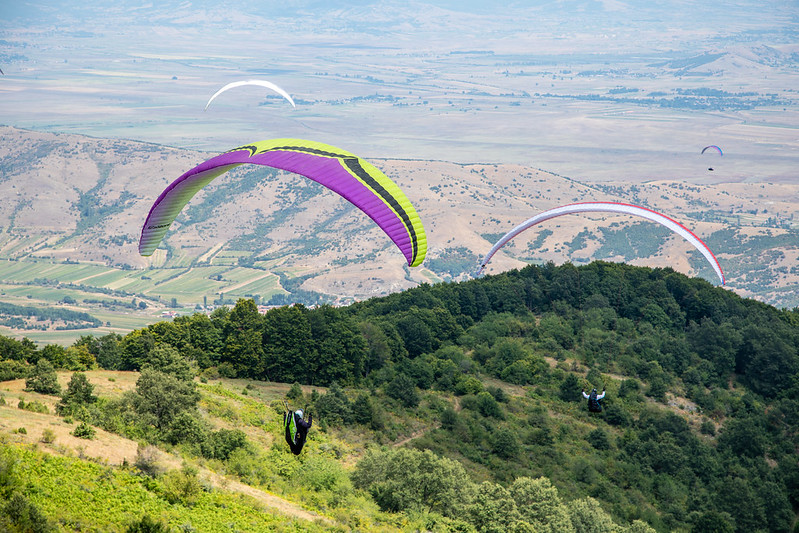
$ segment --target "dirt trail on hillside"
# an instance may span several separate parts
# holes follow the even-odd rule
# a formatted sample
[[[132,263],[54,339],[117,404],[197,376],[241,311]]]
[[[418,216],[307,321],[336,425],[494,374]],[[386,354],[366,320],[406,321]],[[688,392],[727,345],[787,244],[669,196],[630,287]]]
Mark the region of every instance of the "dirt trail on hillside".
[[[413,433],[408,437],[404,439],[393,444],[393,447],[398,447],[402,446],[415,439],[422,436],[429,431],[437,427],[431,427],[429,428],[422,429]]]
[[[400,447],[408,443],[413,440],[422,436],[428,432],[436,429],[440,428],[440,425],[435,425],[416,430],[409,436],[397,442],[393,443],[392,447]],[[455,397],[454,408],[455,412],[459,412],[461,410],[460,399],[459,397]]]
[[[208,471],[201,471],[201,474],[205,474],[211,481],[215,487],[219,487],[229,491],[232,491],[247,495],[266,506],[275,509],[282,514],[292,517],[313,522],[320,521],[330,524],[334,523],[328,518],[311,511],[304,509],[296,504],[275,495],[218,474]]]
[[[133,465],[139,447],[136,442],[96,428],[96,437],[90,440],[77,438],[70,434],[78,422],[70,424],[65,422],[58,416],[29,412],[8,405],[0,407],[0,433],[8,435],[11,442],[30,444],[36,444],[38,450],[55,455],[76,456],[82,458],[88,458],[110,465],[119,466],[124,460]],[[265,506],[275,510],[279,513],[290,517],[313,522],[318,521],[334,524],[329,518],[319,515],[283,498],[206,469],[199,469],[199,476],[209,479],[214,486],[229,491],[248,495]],[[157,462],[162,468],[179,469],[183,462],[181,458],[158,450],[157,455]],[[43,443],[42,438],[46,428],[54,433],[54,440],[48,444]],[[25,428],[26,434],[14,433],[21,427]]]
[[[85,458],[109,465],[118,466],[126,462],[131,465],[135,462],[139,445],[134,441],[95,427],[96,434],[93,439],[84,439],[76,437],[71,434],[79,421],[67,422],[57,415],[32,412],[18,408],[19,400],[27,402],[36,401],[45,406],[50,413],[54,413],[58,397],[24,391],[24,380],[15,380],[1,383],[0,392],[7,404],[0,407],[0,433],[11,442],[36,445],[38,450],[51,454]],[[199,475],[210,480],[215,487],[229,491],[248,495],[263,505],[283,515],[293,518],[315,522],[320,521],[330,525],[335,523],[328,518],[305,509],[299,505],[275,495],[206,469],[199,469]],[[132,386],[136,373],[96,371],[89,373],[95,382],[107,387],[127,389]],[[162,468],[179,469],[184,461],[181,457],[157,450],[157,462]],[[59,380],[65,389],[67,373],[59,373]],[[43,442],[45,430],[50,430],[51,443]],[[104,374],[117,376],[114,382],[109,382]],[[19,428],[25,428],[25,433],[19,433]]]

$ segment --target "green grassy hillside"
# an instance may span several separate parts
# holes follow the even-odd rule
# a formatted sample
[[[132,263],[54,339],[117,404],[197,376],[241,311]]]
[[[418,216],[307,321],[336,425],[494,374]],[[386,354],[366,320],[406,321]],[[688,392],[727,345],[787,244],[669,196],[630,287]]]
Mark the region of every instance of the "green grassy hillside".
[[[407,193],[424,223],[429,249],[423,267],[408,269],[396,248],[372,221],[340,197],[305,178],[248,164],[219,177],[190,201],[151,258],[139,256],[137,245],[143,219],[165,185],[211,155],[139,142],[42,133],[0,126],[0,193],[8,200],[0,205],[0,302],[22,306],[57,307],[88,313],[95,321],[76,324],[47,319],[27,320],[16,314],[0,313],[0,332],[20,338],[26,336],[37,342],[70,344],[83,334],[126,333],[160,319],[164,311],[184,314],[249,297],[260,303],[347,303],[430,283],[471,278],[478,261],[501,235],[537,212],[570,202],[601,201],[635,203],[669,215],[703,238],[719,258],[730,289],[781,308],[799,304],[799,282],[796,207],[799,186],[791,183],[740,183],[694,184],[675,178],[664,181],[595,183],[514,164],[461,164],[438,161],[389,159],[372,161]],[[662,232],[658,225],[624,216],[604,214],[566,217],[527,231],[512,240],[489,262],[488,273],[550,261],[584,264],[597,259],[671,268],[683,273],[716,280],[707,262],[685,241]]]
[[[84,337],[68,348],[2,339],[0,370],[6,404],[0,412],[8,453],[43,460],[40,451],[100,463],[158,503],[146,514],[176,527],[199,527],[203,509],[217,498],[230,498],[292,515],[300,528],[335,528],[347,530],[576,531],[709,531],[792,531],[799,499],[799,468],[795,462],[799,328],[797,311],[779,310],[671,271],[594,262],[583,267],[545,265],[467,282],[427,286],[341,308],[281,307],[260,315],[252,300],[240,300],[233,309],[160,322],[123,336]],[[34,495],[47,492],[48,481],[23,471],[6,485],[5,496],[26,495],[27,504],[64,530],[75,530],[81,507],[53,507]],[[314,425],[301,456],[290,455],[281,433],[282,400],[313,413]],[[580,389],[606,388],[603,413],[588,413]],[[137,517],[119,510],[113,526],[122,530]]]

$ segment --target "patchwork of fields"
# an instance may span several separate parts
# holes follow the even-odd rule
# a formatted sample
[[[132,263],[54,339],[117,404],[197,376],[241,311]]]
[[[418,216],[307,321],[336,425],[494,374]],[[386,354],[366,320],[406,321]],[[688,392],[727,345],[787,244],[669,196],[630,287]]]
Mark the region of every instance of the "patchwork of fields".
[[[141,270],[122,269],[96,264],[52,262],[44,260],[16,260],[0,259],[0,298],[2,302],[23,306],[59,307],[86,312],[101,321],[104,326],[79,330],[56,330],[57,324],[34,323],[31,329],[11,329],[0,325],[0,332],[17,336],[26,336],[37,342],[69,343],[80,336],[88,334],[103,335],[109,332],[124,333],[162,319],[169,319],[162,314],[169,312],[184,314],[200,311],[204,296],[209,309],[221,298],[229,302],[243,297],[256,298],[266,301],[273,295],[287,293],[281,287],[277,275],[259,268],[249,268],[224,263],[224,258],[215,258],[211,265]]]

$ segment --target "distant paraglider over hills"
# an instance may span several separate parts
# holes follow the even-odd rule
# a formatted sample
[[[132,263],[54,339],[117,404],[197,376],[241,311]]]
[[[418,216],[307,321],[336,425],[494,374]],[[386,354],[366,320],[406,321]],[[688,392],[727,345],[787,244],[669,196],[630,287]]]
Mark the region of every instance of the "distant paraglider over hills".
[[[666,216],[646,208],[629,204],[608,202],[586,202],[570,204],[554,208],[540,213],[518,225],[497,241],[481,262],[477,275],[481,274],[495,253],[514,237],[520,233],[531,227],[556,217],[571,214],[578,214],[588,212],[608,212],[638,216],[662,225],[684,238],[703,254],[717,275],[723,286],[725,282],[725,278],[719,263],[710,249],[694,233],[678,222]]]
[[[212,101],[221,94],[231,89],[238,87],[250,85],[265,87],[270,89],[276,92],[282,96],[294,107],[296,106],[291,96],[282,88],[271,82],[263,80],[246,80],[244,81],[239,81],[230,83],[224,86],[211,96],[205,106],[204,111],[207,110]]]
[[[715,145],[711,145],[704,147],[701,152],[700,155],[705,154],[705,152],[709,150],[711,154],[712,153],[718,153],[719,156],[723,156],[723,152],[721,148],[719,146]],[[708,167],[708,171],[714,171],[714,167]]]

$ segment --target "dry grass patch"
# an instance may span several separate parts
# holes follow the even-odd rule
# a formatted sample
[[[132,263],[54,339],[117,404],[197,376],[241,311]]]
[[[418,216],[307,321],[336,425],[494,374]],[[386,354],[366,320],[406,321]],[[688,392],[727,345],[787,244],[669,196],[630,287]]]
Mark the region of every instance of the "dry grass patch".
[[[19,409],[15,406],[8,405],[0,407],[0,432],[9,435],[12,440],[28,444],[39,444],[39,448],[49,453],[64,455],[72,455],[94,459],[108,464],[119,465],[126,460],[132,464],[136,457],[138,446],[136,442],[97,428],[94,439],[83,439],[70,435],[79,422],[69,423],[57,416],[37,413]],[[44,431],[48,429],[53,432],[55,438],[50,444],[42,443]],[[180,467],[180,461],[167,458],[163,460],[172,467]],[[25,428],[26,434],[13,433],[21,427]]]

